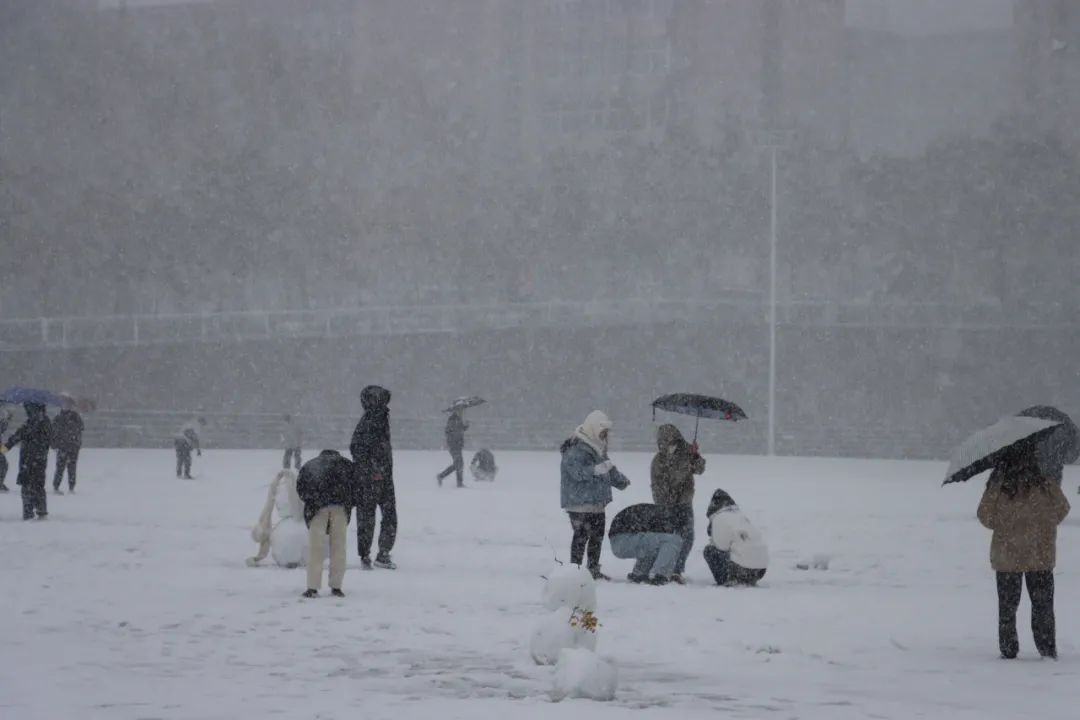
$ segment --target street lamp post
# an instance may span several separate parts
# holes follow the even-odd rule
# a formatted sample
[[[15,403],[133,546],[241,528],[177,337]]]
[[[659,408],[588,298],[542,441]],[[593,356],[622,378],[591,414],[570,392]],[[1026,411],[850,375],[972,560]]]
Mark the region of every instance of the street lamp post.
[[[768,390],[768,456],[775,456],[775,428],[776,374],[777,272],[777,144],[769,145],[771,152],[771,192],[770,243],[769,264],[770,270],[769,291],[769,367]]]

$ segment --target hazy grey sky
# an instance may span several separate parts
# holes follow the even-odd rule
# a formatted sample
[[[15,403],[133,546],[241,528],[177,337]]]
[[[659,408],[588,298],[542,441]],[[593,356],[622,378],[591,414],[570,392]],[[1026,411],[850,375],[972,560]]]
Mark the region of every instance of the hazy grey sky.
[[[1013,0],[847,0],[847,20],[849,25],[916,35],[955,32],[969,30],[1007,27],[1011,25]]]

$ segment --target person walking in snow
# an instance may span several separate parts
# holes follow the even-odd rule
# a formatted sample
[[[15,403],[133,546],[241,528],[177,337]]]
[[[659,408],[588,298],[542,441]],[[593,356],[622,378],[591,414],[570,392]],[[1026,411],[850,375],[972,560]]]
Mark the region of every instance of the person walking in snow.
[[[11,409],[8,405],[0,405],[0,443],[7,432],[7,429],[13,417],[13,413]],[[0,453],[0,493],[5,493],[10,491],[6,484],[6,478],[8,470],[8,462],[5,454]]]
[[[27,420],[0,448],[0,455],[21,443],[17,483],[21,488],[24,520],[30,520],[34,518],[43,519],[47,517],[46,489],[46,471],[51,439],[52,428],[44,406],[37,403],[24,403]]]
[[[698,451],[696,444],[692,445],[685,440],[676,426],[665,423],[658,428],[657,437],[658,451],[651,463],[651,490],[654,503],[668,509],[675,524],[676,531],[683,540],[671,579],[678,584],[684,584],[685,566],[695,539],[693,501],[695,486],[694,476],[702,474],[705,469],[705,460]]]
[[[201,447],[199,431],[207,423],[203,417],[187,421],[178,431],[174,439],[174,447],[176,455],[176,474],[177,478],[191,479],[192,453],[193,449],[201,458]]]
[[[386,569],[396,569],[390,554],[395,543],[398,524],[393,476],[393,463],[389,419],[390,390],[376,386],[368,386],[361,392],[361,402],[364,412],[355,429],[350,446],[350,450],[359,480],[360,497],[357,509],[357,527],[358,549],[363,570],[373,569],[370,553],[374,538],[376,508],[382,513],[377,555],[374,565]]]
[[[571,563],[581,566],[587,551],[588,569],[595,579],[610,579],[601,572],[600,561],[606,523],[605,508],[613,499],[611,488],[626,489],[631,483],[614,465],[608,457],[608,440],[613,424],[603,412],[593,411],[561,446],[561,508],[568,513],[573,533],[571,548]]]
[[[326,538],[329,534],[330,555],[329,584],[333,596],[344,597],[342,588],[346,567],[347,525],[351,506],[356,503],[357,480],[353,465],[335,450],[323,450],[320,455],[303,465],[296,482],[296,492],[304,504],[304,519],[309,529],[307,569],[307,588],[303,594],[307,599],[316,597],[321,586]]]
[[[302,466],[301,451],[303,440],[303,431],[299,424],[294,420],[290,414],[284,414],[281,436],[284,447],[283,469],[290,470],[290,460],[294,462],[294,466],[298,471]]]
[[[1070,512],[1070,505],[1059,484],[1044,477],[1033,453],[1022,453],[1008,459],[995,468],[990,477],[977,511],[978,520],[993,532],[990,551],[991,565],[996,574],[999,614],[999,648],[1003,658],[1014,659],[1019,651],[1016,617],[1025,580],[1032,607],[1032,629],[1037,650],[1042,657],[1057,658],[1054,604],[1054,570],[1056,563],[1057,527]]]
[[[442,481],[452,473],[456,473],[457,487],[463,488],[463,471],[464,467],[463,454],[465,443],[465,433],[469,425],[464,419],[462,410],[458,409],[450,413],[445,429],[446,446],[451,454],[452,464],[436,476],[438,485],[442,487]]]
[[[713,494],[707,512],[709,523],[708,530],[710,539],[704,551],[704,557],[717,585],[726,586],[744,585],[753,586],[765,576],[769,559],[768,549],[760,533],[742,512],[729,494],[719,488]]]
[[[677,532],[678,522],[672,508],[648,503],[643,503],[630,506],[617,513],[612,522],[608,533],[613,553],[616,557],[626,559],[633,558],[637,561],[627,579],[633,583],[648,583],[654,585],[664,585],[671,581],[684,540]]]
[[[73,409],[62,409],[52,421],[52,434],[53,444],[56,450],[56,464],[53,481],[54,492],[59,495],[65,494],[61,488],[64,472],[67,471],[69,491],[73,493],[75,489],[78,458],[81,449],[84,424],[82,417]]]

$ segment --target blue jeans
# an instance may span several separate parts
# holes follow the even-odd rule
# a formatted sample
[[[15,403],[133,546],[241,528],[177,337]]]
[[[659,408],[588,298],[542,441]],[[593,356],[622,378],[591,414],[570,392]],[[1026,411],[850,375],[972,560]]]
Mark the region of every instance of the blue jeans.
[[[636,562],[631,574],[638,577],[648,577],[650,574],[668,579],[673,575],[683,538],[675,534],[653,533],[632,533],[616,535],[610,538],[613,553],[616,557],[624,559],[635,558]]]

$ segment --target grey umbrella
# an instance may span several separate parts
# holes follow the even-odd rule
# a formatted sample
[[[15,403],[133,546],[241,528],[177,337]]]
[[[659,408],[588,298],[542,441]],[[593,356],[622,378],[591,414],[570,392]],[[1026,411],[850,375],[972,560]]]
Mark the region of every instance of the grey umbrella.
[[[1007,416],[996,423],[973,434],[954,450],[943,484],[964,481],[993,468],[1014,454],[1031,452],[1062,424],[1058,422],[1023,416]]]
[[[1080,431],[1077,426],[1067,414],[1052,406],[1034,406],[1019,412],[1017,416],[1034,418],[1061,423],[1054,430],[1036,444],[1035,454],[1041,470],[1045,477],[1060,484],[1063,478],[1063,466],[1077,461],[1080,457]]]

